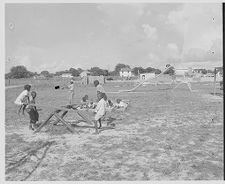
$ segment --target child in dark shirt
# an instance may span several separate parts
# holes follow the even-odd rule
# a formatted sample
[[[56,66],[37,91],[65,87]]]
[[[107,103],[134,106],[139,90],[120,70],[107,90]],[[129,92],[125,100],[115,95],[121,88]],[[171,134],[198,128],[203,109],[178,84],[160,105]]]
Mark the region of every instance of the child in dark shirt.
[[[31,94],[31,98],[30,103],[27,108],[26,110],[29,115],[30,119],[30,123],[29,128],[33,130],[35,129],[38,123],[39,118],[39,114],[36,108],[36,106],[32,106],[35,104],[35,99],[37,95],[38,94],[34,91],[32,91]]]

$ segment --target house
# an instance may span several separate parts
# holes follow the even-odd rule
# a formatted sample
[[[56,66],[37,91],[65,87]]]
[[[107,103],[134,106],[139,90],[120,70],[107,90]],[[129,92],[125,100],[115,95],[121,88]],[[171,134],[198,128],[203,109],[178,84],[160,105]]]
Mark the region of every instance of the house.
[[[140,75],[140,80],[146,80],[151,79],[155,77],[155,73],[143,73],[141,74]]]
[[[81,71],[80,76],[81,78],[86,77],[91,74],[90,73],[90,72],[86,70],[82,72]]]
[[[130,78],[132,75],[132,70],[131,69],[126,67],[127,68],[122,68],[120,71],[120,76],[124,78]]]
[[[45,79],[46,77],[42,74],[38,75],[33,76],[33,79]]]
[[[61,75],[61,77],[66,78],[72,78],[73,77],[71,73],[65,73]]]

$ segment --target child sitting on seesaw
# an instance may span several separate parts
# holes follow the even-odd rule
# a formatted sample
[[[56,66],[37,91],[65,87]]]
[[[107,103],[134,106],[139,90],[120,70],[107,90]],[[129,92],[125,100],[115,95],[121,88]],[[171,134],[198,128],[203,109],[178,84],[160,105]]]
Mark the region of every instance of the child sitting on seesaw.
[[[111,109],[115,108],[118,109],[123,108],[121,109],[126,109],[129,103],[129,102],[124,100],[118,99],[117,98],[116,103],[114,103],[110,100],[107,101],[107,106]]]
[[[129,103],[120,99],[117,99],[116,101],[117,103],[115,105],[116,108],[127,108],[128,104]]]
[[[100,99],[98,103],[96,108],[95,109],[95,115],[94,119],[95,129],[96,129],[95,133],[98,133],[98,128],[100,128],[101,128],[102,124],[101,125],[101,120],[106,113],[107,99],[107,97],[105,93],[99,93],[99,99]],[[99,127],[98,126],[97,124],[99,123]]]
[[[14,102],[15,104],[19,106],[18,112],[17,112],[19,115],[22,109],[22,113],[24,116],[24,111],[26,107],[26,106],[29,102],[29,94],[31,87],[32,86],[28,84],[24,86],[24,89],[19,95]]]
[[[93,109],[97,106],[96,105],[93,101],[89,101],[88,95],[84,95],[86,96],[82,97],[81,104],[81,108],[86,108]]]

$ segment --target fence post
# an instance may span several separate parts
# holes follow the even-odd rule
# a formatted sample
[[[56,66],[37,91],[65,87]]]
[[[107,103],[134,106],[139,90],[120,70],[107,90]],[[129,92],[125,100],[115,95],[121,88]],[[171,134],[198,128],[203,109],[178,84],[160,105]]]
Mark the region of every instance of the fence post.
[[[215,97],[215,93],[216,83],[216,68],[214,68],[214,85],[213,94]]]

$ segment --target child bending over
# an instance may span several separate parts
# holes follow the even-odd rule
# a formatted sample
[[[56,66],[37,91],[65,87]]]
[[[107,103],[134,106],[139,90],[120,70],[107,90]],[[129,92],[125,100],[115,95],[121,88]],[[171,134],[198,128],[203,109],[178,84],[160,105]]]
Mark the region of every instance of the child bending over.
[[[24,116],[24,111],[26,107],[26,106],[29,102],[29,94],[31,87],[31,85],[28,85],[28,84],[24,86],[24,89],[16,99],[14,102],[15,104],[19,106],[18,113],[19,115],[21,111],[22,109],[22,113]]]

